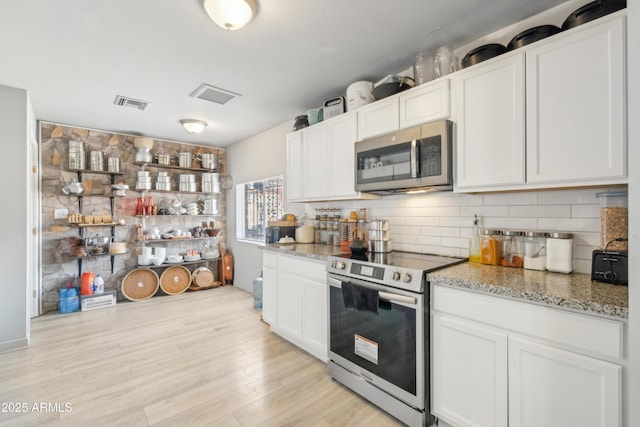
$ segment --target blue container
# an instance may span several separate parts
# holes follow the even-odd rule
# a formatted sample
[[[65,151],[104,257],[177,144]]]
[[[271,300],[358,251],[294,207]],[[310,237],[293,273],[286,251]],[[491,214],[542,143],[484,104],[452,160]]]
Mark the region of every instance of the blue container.
[[[263,284],[262,271],[260,277],[255,278],[253,282],[254,309],[255,308],[261,309],[263,306]]]
[[[77,290],[77,289],[72,287],[70,288],[65,288],[60,290],[60,296],[59,309],[60,313],[64,314],[74,312],[79,310],[80,305],[80,301]]]

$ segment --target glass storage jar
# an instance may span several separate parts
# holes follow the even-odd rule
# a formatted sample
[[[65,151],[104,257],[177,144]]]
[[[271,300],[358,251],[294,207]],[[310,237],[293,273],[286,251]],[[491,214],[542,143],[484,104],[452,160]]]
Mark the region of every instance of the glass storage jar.
[[[628,250],[628,242],[615,240],[621,238],[628,239],[628,195],[627,191],[616,191],[614,192],[604,192],[596,193],[596,198],[600,199],[600,228],[601,250]]]
[[[512,267],[523,268],[523,263],[524,250],[523,245],[523,231],[503,230],[502,233],[502,250],[500,260],[500,264],[505,267]]]
[[[480,261],[482,264],[493,265],[500,265],[501,243],[501,231],[494,229],[483,229],[482,234],[482,239],[480,245],[481,246]]]
[[[523,266],[525,269],[542,271],[546,270],[546,239],[549,233],[536,231],[525,232],[524,239],[524,257]]]
[[[546,250],[547,254],[546,259],[546,268],[548,271],[568,274],[573,270],[572,266],[573,252],[573,234],[569,233],[562,233],[554,232],[549,234],[546,240]]]

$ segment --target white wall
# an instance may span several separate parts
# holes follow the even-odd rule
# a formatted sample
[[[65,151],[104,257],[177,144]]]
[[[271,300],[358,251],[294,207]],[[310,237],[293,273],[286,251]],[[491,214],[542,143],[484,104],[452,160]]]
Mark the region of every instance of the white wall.
[[[5,205],[0,214],[0,233],[2,240],[0,247],[0,270],[2,277],[0,284],[0,351],[28,345],[29,322],[27,296],[27,241],[29,237],[27,220],[29,189],[28,175],[30,170],[27,145],[28,141],[28,125],[35,129],[27,92],[24,90],[0,85],[0,140],[5,150],[5,158],[0,169],[0,181],[4,183],[3,194]]]
[[[227,166],[229,175],[233,178],[234,187],[227,192],[227,221],[226,228],[228,244],[234,258],[234,285],[251,292],[253,279],[259,276],[262,264],[262,250],[255,244],[240,241],[236,241],[236,211],[235,207],[236,201],[235,185],[242,183],[286,174],[286,134],[291,132],[293,122],[287,122],[265,132],[230,146],[227,150]],[[284,203],[284,211],[298,215],[304,212],[304,204],[290,204]]]

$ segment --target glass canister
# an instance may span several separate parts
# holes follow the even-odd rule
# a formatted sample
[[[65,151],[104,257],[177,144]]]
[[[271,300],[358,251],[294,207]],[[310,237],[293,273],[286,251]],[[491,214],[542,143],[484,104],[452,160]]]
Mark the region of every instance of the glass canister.
[[[493,265],[500,265],[501,245],[501,231],[496,229],[483,229],[482,234],[482,239],[480,245],[480,261],[482,264]]]
[[[523,231],[503,230],[502,233],[502,250],[500,260],[500,264],[505,267],[513,267],[522,268],[523,266],[524,249],[523,240]]]
[[[546,239],[546,269],[549,271],[568,274],[573,270],[572,266],[573,254],[573,234],[567,233],[551,232]]]
[[[525,269],[542,271],[546,270],[546,239],[549,233],[537,231],[531,231],[529,232],[525,232],[524,239],[524,257],[523,266]]]
[[[606,250],[628,250],[628,242],[615,240],[617,239],[628,239],[628,195],[627,191],[616,191],[614,192],[604,192],[596,193],[596,198],[600,199],[600,227],[601,249]]]

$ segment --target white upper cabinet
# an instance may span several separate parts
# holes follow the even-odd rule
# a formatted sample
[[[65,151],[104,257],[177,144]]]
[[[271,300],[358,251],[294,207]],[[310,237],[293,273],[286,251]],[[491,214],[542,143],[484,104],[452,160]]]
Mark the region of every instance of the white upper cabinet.
[[[379,101],[374,102],[357,109],[358,119],[358,139],[361,140],[375,136],[385,134],[399,129],[399,104],[397,96],[392,96]]]
[[[625,128],[625,26],[624,15],[586,28],[578,28],[561,35],[526,52],[527,144],[527,182],[534,183],[620,179],[626,177]]]
[[[525,183],[525,115],[524,82],[524,53],[517,53],[495,59],[488,63],[478,65],[458,73],[453,78],[457,114],[456,165],[455,189],[471,189],[490,186],[520,185]]]
[[[302,166],[303,156],[302,133],[299,131],[287,135],[287,164],[286,186],[285,189],[288,202],[302,201],[303,196],[302,192],[303,188],[303,170]]]
[[[355,162],[354,145],[357,139],[357,116],[356,112],[349,112],[292,133],[287,136],[287,201],[294,202],[368,198],[373,196],[355,191]]]
[[[457,142],[455,191],[488,191],[618,184],[627,183],[627,146],[625,128],[626,109],[625,104],[626,83],[625,76],[626,40],[625,11],[620,11],[553,36],[452,75],[456,114]]]
[[[400,115],[399,128],[401,129],[441,119],[450,117],[450,80],[445,77],[432,82],[425,83],[413,89],[401,93],[399,97],[399,111]]]
[[[329,130],[329,138],[331,158],[331,173],[329,177],[329,193],[332,198],[356,198],[361,197],[359,193],[355,191],[355,158],[354,145],[357,138],[357,116],[355,113],[340,116],[332,120]]]

